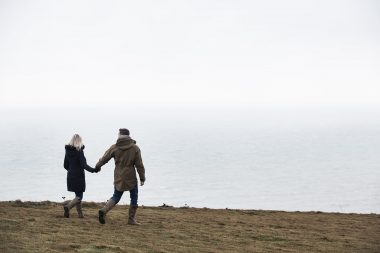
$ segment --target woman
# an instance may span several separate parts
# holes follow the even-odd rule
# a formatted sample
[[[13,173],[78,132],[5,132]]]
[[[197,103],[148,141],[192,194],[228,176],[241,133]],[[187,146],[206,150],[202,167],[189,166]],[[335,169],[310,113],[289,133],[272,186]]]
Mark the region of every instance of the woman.
[[[70,210],[73,206],[76,206],[79,218],[84,218],[81,205],[83,196],[83,192],[85,192],[86,185],[85,182],[85,176],[84,169],[92,173],[97,171],[88,165],[85,158],[83,150],[85,146],[84,146],[82,142],[82,138],[76,133],[72,138],[69,144],[64,147],[66,151],[64,161],[64,167],[67,171],[67,190],[71,192],[75,192],[75,198],[68,203],[64,205],[64,217],[69,218],[69,214]]]

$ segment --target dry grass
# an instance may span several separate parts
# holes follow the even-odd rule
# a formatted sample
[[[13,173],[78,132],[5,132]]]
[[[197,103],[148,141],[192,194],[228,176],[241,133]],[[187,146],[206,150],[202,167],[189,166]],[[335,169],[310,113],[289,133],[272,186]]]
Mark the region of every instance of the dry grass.
[[[216,210],[212,209],[141,207],[138,211],[137,217],[143,224],[139,226],[127,225],[127,215],[128,211],[126,206],[118,206],[107,215],[107,224],[103,225],[99,224],[97,218],[97,211],[102,205],[97,203],[85,203],[84,207],[85,219],[78,219],[74,208],[69,219],[63,217],[62,204],[47,202],[16,202],[0,202],[0,252],[144,252],[380,252],[380,215],[345,214],[312,212],[311,213],[243,210]]]

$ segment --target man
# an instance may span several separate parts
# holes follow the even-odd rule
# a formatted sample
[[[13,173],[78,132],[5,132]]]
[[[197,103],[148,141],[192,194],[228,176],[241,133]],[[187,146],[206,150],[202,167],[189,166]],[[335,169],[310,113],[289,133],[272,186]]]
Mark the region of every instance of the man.
[[[105,164],[113,157],[115,162],[114,179],[114,193],[103,208],[99,210],[99,221],[101,224],[105,224],[105,216],[120,200],[124,192],[129,190],[131,199],[130,203],[128,224],[135,225],[141,225],[135,220],[136,212],[138,207],[137,203],[138,199],[138,183],[136,175],[136,168],[139,175],[141,186],[143,186],[145,182],[145,169],[142,160],[140,150],[135,141],[129,136],[130,134],[128,129],[123,128],[119,130],[119,136],[116,143],[109,148],[95,166],[95,171],[100,171],[101,167]]]

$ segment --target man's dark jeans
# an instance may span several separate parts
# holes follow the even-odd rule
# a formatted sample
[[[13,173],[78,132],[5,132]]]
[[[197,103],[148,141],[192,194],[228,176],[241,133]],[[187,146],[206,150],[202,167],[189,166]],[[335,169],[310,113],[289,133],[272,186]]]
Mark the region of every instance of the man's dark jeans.
[[[138,186],[136,183],[136,186],[131,190],[130,191],[130,199],[131,197],[130,205],[137,205],[138,197]],[[119,202],[124,192],[122,191],[118,191],[115,187],[114,192],[112,198],[116,204]]]

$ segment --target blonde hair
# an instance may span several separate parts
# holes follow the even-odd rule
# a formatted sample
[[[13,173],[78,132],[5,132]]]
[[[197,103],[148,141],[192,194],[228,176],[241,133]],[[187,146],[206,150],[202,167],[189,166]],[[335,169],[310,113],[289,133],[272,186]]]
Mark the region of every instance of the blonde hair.
[[[78,134],[74,134],[74,135],[70,141],[68,145],[75,147],[79,152],[81,150],[83,146],[82,139]]]

